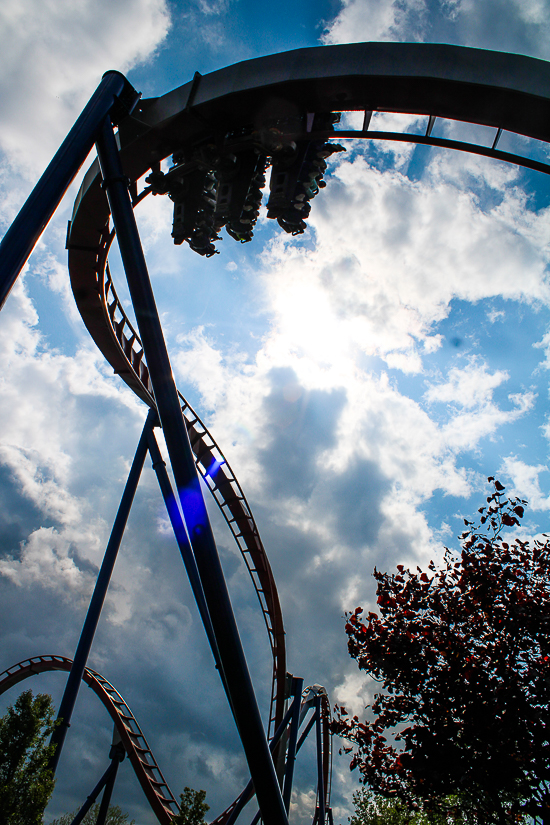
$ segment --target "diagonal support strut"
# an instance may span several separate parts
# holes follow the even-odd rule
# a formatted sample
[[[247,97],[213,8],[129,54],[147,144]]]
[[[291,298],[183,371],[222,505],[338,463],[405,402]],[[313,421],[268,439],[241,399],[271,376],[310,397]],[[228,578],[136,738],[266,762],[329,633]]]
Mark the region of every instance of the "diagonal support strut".
[[[187,530],[197,565],[220,656],[228,698],[240,736],[256,791],[264,822],[268,825],[286,825],[288,821],[231,604],[201,489],[180,405],[148,272],[115,139],[110,118],[106,116],[96,144],[105,188],[147,364]]]

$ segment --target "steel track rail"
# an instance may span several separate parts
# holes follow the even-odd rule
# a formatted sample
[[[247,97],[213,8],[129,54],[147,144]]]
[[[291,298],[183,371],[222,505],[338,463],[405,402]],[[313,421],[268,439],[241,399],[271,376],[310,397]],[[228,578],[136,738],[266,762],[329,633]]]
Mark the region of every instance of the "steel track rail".
[[[313,685],[305,688],[302,693],[301,706],[300,712],[302,725],[305,716],[314,705],[317,696],[320,700],[322,755],[322,765],[325,809],[329,808],[330,804],[332,773],[332,746],[331,748],[332,737],[330,731],[330,725],[332,717],[329,698],[325,688],[319,685]],[[319,805],[319,791],[318,789],[317,804],[317,808]]]
[[[320,136],[307,131],[308,114],[344,111],[364,111],[364,124],[362,132],[333,133],[324,137],[406,140],[474,152],[548,173],[549,165],[496,149],[503,130],[548,142],[550,135],[550,64],[536,59],[460,47],[426,44],[369,43],[304,49],[244,62],[202,77],[197,73],[193,81],[159,98],[144,100],[119,125],[120,156],[135,206],[147,193],[147,187],[138,194],[138,181],[170,154],[210,141],[222,147],[226,136],[271,127],[269,101],[275,101],[279,119],[302,123],[298,137],[305,140]],[[153,405],[150,380],[139,339],[119,303],[106,262],[112,236],[109,211],[96,162],[87,173],[77,197],[67,237],[71,282],[76,302],[88,330],[112,367],[147,405]],[[213,494],[243,554],[259,598],[272,647],[274,674],[270,725],[282,717],[284,706],[284,634],[276,586],[252,515],[235,477],[205,426],[182,398],[183,409],[198,469]],[[436,118],[464,121],[492,127],[497,131],[490,148],[430,136]],[[429,116],[427,134],[418,136],[367,132],[372,111],[402,112]]]
[[[147,193],[138,194],[138,180],[173,152],[209,141],[222,145],[227,132],[268,127],[273,118],[268,101],[276,101],[277,117],[304,124],[302,138],[307,139],[308,114],[355,110],[365,112],[363,132],[348,135],[366,137],[372,111],[393,111],[428,115],[428,127],[424,137],[382,133],[371,137],[422,142],[470,151],[548,171],[547,165],[499,151],[496,147],[503,129],[548,142],[550,135],[550,63],[518,55],[434,44],[365,43],[303,49],[243,62],[202,77],[197,73],[192,81],[158,98],[143,100],[119,124],[120,157],[135,204]],[[77,306],[92,337],[114,369],[146,404],[153,405],[149,376],[139,339],[121,308],[105,262],[113,235],[109,228],[109,210],[97,162],[88,170],[77,197],[67,236],[71,282]],[[218,466],[213,478],[206,463],[224,458],[196,414],[183,402],[198,467],[226,518],[245,558],[266,620],[274,661],[274,690],[269,727],[281,719],[284,700],[284,632],[277,593],[267,558],[248,505],[227,463]],[[436,117],[473,122],[497,129],[491,149],[430,137]]]
[[[125,701],[112,684],[91,668],[86,668],[83,675],[83,680],[96,694],[108,712],[119,733],[126,752],[139,782],[152,809],[161,825],[170,825],[173,815],[180,809],[163,776],[151,750],[134,715]],[[46,655],[31,658],[18,663],[0,674],[0,694],[27,678],[43,672],[60,671],[70,672],[73,660],[64,656]]]
[[[332,717],[329,697],[325,690],[321,700],[323,755],[323,767],[325,794],[325,807],[329,809],[332,789],[332,762],[333,758],[332,749],[332,735],[330,731],[330,725]]]
[[[179,392],[182,407],[197,468],[226,520],[244,560],[257,595],[270,641],[273,663],[271,697],[268,733],[272,733],[282,719],[284,711],[286,668],[285,635],[281,608],[275,580],[255,520],[239,482],[216,442],[200,418]],[[101,301],[104,327],[102,341],[102,352],[114,369],[144,402],[154,408],[154,401],[147,367],[143,359],[143,350],[140,339],[122,306],[113,283],[107,257],[114,235],[107,231],[101,235],[97,284]]]
[[[173,815],[180,809],[164,777],[132,711],[115,687],[99,673],[87,667],[83,675],[83,680],[96,694],[108,712],[120,735],[126,752],[146,797],[161,825],[169,825]],[[302,693],[300,708],[301,725],[314,705],[315,697],[321,696],[322,753],[325,807],[329,808],[331,785],[332,761],[330,726],[331,713],[329,700],[324,688],[316,685],[306,688]],[[24,680],[40,673],[60,671],[69,672],[72,665],[72,658],[55,655],[40,655],[19,662],[0,673],[0,695]],[[223,825],[240,801],[239,796],[228,808],[212,821],[211,825]]]
[[[330,703],[327,692],[321,685],[308,686],[302,691],[300,703],[300,728],[304,724],[307,714],[314,709],[315,699],[319,695],[321,706],[321,726],[324,797],[325,809],[330,807],[332,772],[332,736],[330,731],[331,715]],[[212,821],[209,825],[225,825],[246,793],[246,788],[227,808]],[[315,720],[310,718],[302,735],[305,738],[310,727]],[[253,791],[246,797],[246,805],[253,797]],[[319,808],[319,790],[318,788],[316,807]]]

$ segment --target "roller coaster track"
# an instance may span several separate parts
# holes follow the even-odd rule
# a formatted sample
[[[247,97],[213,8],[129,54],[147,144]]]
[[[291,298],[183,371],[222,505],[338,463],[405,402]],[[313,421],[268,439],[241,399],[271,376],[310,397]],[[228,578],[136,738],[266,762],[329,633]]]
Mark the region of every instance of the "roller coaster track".
[[[216,442],[191,406],[179,392],[181,405],[198,471],[211,492],[231,531],[247,567],[260,604],[271,647],[273,666],[268,734],[273,733],[282,720],[285,706],[286,670],[285,635],[281,608],[275,581],[257,526],[240,484]],[[99,296],[99,301],[82,316],[89,331],[113,369],[148,406],[155,407],[150,379],[139,336],[124,310],[115,288],[108,261],[108,252],[115,236],[107,221],[94,254],[94,295]],[[76,247],[71,243],[69,247],[69,261],[82,257],[82,253],[89,255],[91,251]],[[237,799],[214,821],[219,825],[227,820],[237,804]],[[82,289],[72,280],[75,296],[82,296]],[[79,266],[74,266],[71,272],[80,272]]]
[[[230,150],[258,142],[263,153],[268,144],[254,136],[281,126],[288,141],[327,141],[334,137],[406,141],[472,152],[549,174],[550,164],[497,149],[503,130],[548,143],[550,136],[550,64],[527,57],[432,44],[368,43],[298,50],[244,62],[191,81],[161,97],[142,101],[128,114],[138,97],[113,76],[105,83],[113,97],[105,110],[103,97],[94,97],[64,144],[62,154],[71,154],[70,169],[64,168],[57,154],[45,175],[46,189],[38,185],[8,233],[6,273],[0,283],[2,302],[53,210],[82,160],[85,140],[98,140],[97,124],[107,124],[118,173],[105,181],[107,188],[127,178],[134,208],[153,188],[139,185],[149,170],[158,175],[162,159],[196,150],[200,165],[209,154],[203,148]],[[151,381],[141,341],[118,299],[107,260],[114,233],[97,161],[87,172],[77,197],[67,237],[71,283],[78,309],[91,336],[117,374],[148,406],[155,408]],[[269,728],[271,734],[285,716],[286,672],[284,628],[276,585],[254,518],[238,481],[207,428],[180,393],[180,401],[197,469],[216,501],[241,551],[260,603],[271,646],[273,667]],[[163,825],[171,820],[176,804],[133,715],[114,687],[96,672],[86,668],[83,678],[100,698],[113,719],[152,808]],[[317,723],[319,775],[327,804],[330,782],[329,702],[322,688],[315,686],[302,694],[301,717],[316,707],[303,735]],[[483,146],[431,136],[436,118],[480,124],[496,130],[489,146]],[[378,132],[368,129],[375,111],[401,112],[428,117],[425,134]],[[56,656],[40,656],[18,664],[0,676],[0,692],[34,673],[50,670],[70,670],[72,660]],[[362,130],[314,129],[314,123],[334,123],[326,115],[343,111],[364,112]],[[119,158],[106,114],[118,121]],[[214,821],[221,824],[237,809],[238,800]],[[47,189],[55,175],[65,183],[54,191]],[[268,101],[276,101],[277,116],[269,112]],[[91,112],[99,112],[91,132]],[[260,794],[261,775],[257,772],[255,781]],[[269,798],[281,802],[278,793]],[[22,245],[15,239],[26,236]]]
[[[152,809],[161,825],[168,825],[179,807],[163,775],[134,715],[121,695],[112,684],[96,671],[87,666],[82,679],[98,697],[108,712],[121,738],[125,750],[137,778]],[[59,671],[70,672],[73,661],[69,658],[55,655],[41,655],[17,663],[0,674],[0,695],[27,678],[46,672]],[[321,702],[322,767],[325,792],[325,804],[327,808],[330,797],[331,749],[329,726],[330,718],[330,707],[326,691],[318,686],[305,688],[301,696],[300,719],[302,724],[308,712],[313,706],[315,697],[319,695]],[[240,797],[213,821],[212,825],[223,825],[239,803]]]
[[[194,80],[158,98],[141,101],[131,115],[122,118],[119,124],[120,157],[134,206],[153,190],[138,183],[149,170],[159,169],[160,161],[183,148],[209,144],[222,147],[229,134],[238,135],[261,126],[266,97],[283,101],[300,131],[291,137],[310,140],[345,138],[402,140],[474,152],[548,173],[550,165],[501,151],[497,148],[503,129],[548,141],[550,70],[548,64],[531,58],[457,47],[422,44],[382,44],[370,43],[308,49],[248,61],[202,77],[196,73]],[[117,296],[106,257],[115,234],[111,229],[109,208],[97,160],[86,174],[76,200],[67,236],[71,283],[78,309],[90,334],[112,367],[145,403],[154,407],[151,382],[140,340]],[[235,476],[212,436],[182,396],[182,405],[197,468],[217,502],[243,555],[259,600],[269,637],[274,662],[268,731],[272,732],[283,716],[286,665],[283,621],[276,586],[252,513]],[[431,136],[436,118],[468,121],[496,128],[495,136],[488,148]],[[373,111],[412,112],[429,116],[425,135],[368,131]],[[313,114],[343,111],[364,111],[363,130],[312,132]]]
[[[108,712],[119,733],[126,752],[141,786],[152,809],[161,825],[169,825],[173,815],[179,810],[178,805],[163,776],[135,717],[125,701],[112,684],[94,670],[86,668],[82,679],[96,694]],[[63,656],[45,655],[23,660],[0,674],[0,694],[27,678],[36,674],[53,671],[71,671],[72,659]]]
[[[216,442],[197,414],[179,392],[182,408],[197,468],[221,511],[232,533],[250,574],[260,605],[271,645],[273,668],[269,726],[272,733],[283,717],[286,670],[285,637],[282,614],[275,580],[252,513],[240,484]],[[115,233],[106,231],[101,234],[98,254],[96,283],[100,300],[102,326],[100,342],[103,353],[114,369],[144,402],[154,408],[154,403],[148,370],[143,358],[143,351],[139,337],[124,310],[114,287],[107,259],[107,254]],[[91,326],[97,336],[97,325]]]

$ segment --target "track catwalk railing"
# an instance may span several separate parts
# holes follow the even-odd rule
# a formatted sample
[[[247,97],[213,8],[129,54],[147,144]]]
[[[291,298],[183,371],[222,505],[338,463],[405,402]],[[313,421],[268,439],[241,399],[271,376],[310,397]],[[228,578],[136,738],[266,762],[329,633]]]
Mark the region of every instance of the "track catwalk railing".
[[[120,735],[123,744],[138,780],[153,811],[161,825],[169,825],[173,816],[179,808],[174,796],[170,790],[140,727],[134,715],[121,695],[110,682],[91,668],[86,667],[83,672],[82,679],[96,694],[108,712]],[[0,674],[0,695],[23,680],[37,674],[53,671],[61,671],[70,672],[73,663],[70,658],[52,655],[44,655],[22,661]]]
[[[180,400],[197,468],[219,507],[232,533],[250,574],[262,611],[272,651],[273,669],[269,726],[269,734],[273,733],[283,716],[286,670],[285,635],[281,608],[275,580],[253,514],[242,489],[230,465],[213,437],[198,415],[180,392]],[[101,237],[97,262],[97,283],[105,329],[110,334],[102,340],[103,352],[116,371],[135,392],[150,406],[154,406],[151,384],[140,338],[124,309],[115,289],[106,255],[116,234],[106,230]]]
[[[203,588],[224,675],[223,682],[255,787],[265,825],[286,825],[287,819],[273,761],[269,749],[247,664],[238,631],[192,454],[187,431],[182,414],[144,255],[128,191],[128,181],[123,172],[110,118],[106,117],[96,143],[104,185],[117,234],[118,244],[153,388],[156,405],[176,483],[176,490]]]
[[[168,825],[179,807],[163,775],[134,715],[121,695],[109,681],[92,669],[86,666],[81,678],[94,692],[107,710],[121,739],[122,744],[146,797],[161,825]],[[311,686],[299,693],[302,680],[294,679],[295,698],[275,733],[271,746],[272,750],[286,734],[289,724],[291,745],[288,750],[285,775],[289,777],[284,787],[290,789],[292,783],[293,761],[311,730],[316,727],[318,782],[316,814],[314,821],[318,821],[318,812],[321,804],[330,815],[330,783],[331,763],[330,740],[330,708],[326,691],[318,685]],[[70,672],[73,664],[71,658],[55,655],[41,655],[24,660],[0,673],[0,695],[26,679],[45,672],[61,671]],[[250,781],[246,788],[226,810],[212,821],[211,825],[232,825],[245,805],[254,795],[253,785]],[[313,712],[298,740],[298,728],[303,725],[309,711]],[[290,800],[289,789],[284,796]]]

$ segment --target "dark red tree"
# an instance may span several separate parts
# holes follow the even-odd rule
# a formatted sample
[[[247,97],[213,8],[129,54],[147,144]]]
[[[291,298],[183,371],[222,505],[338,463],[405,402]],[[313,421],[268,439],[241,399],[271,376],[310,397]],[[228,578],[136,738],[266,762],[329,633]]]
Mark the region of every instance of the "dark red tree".
[[[411,806],[418,799],[431,810],[442,810],[453,795],[478,823],[509,823],[526,813],[550,824],[550,542],[545,534],[542,540],[506,539],[505,528],[518,528],[526,501],[505,497],[503,485],[491,478],[494,490],[480,510],[479,525],[465,520],[466,530],[461,536],[462,551],[458,556],[447,550],[440,570],[431,561],[426,572],[412,572],[399,564],[395,575],[374,570],[380,614],[357,609],[347,619],[348,648],[359,667],[381,683],[382,691],[374,697],[368,720],[363,722],[338,708],[333,730],[355,745],[350,767],[360,769],[362,780],[383,797],[398,797]]]

